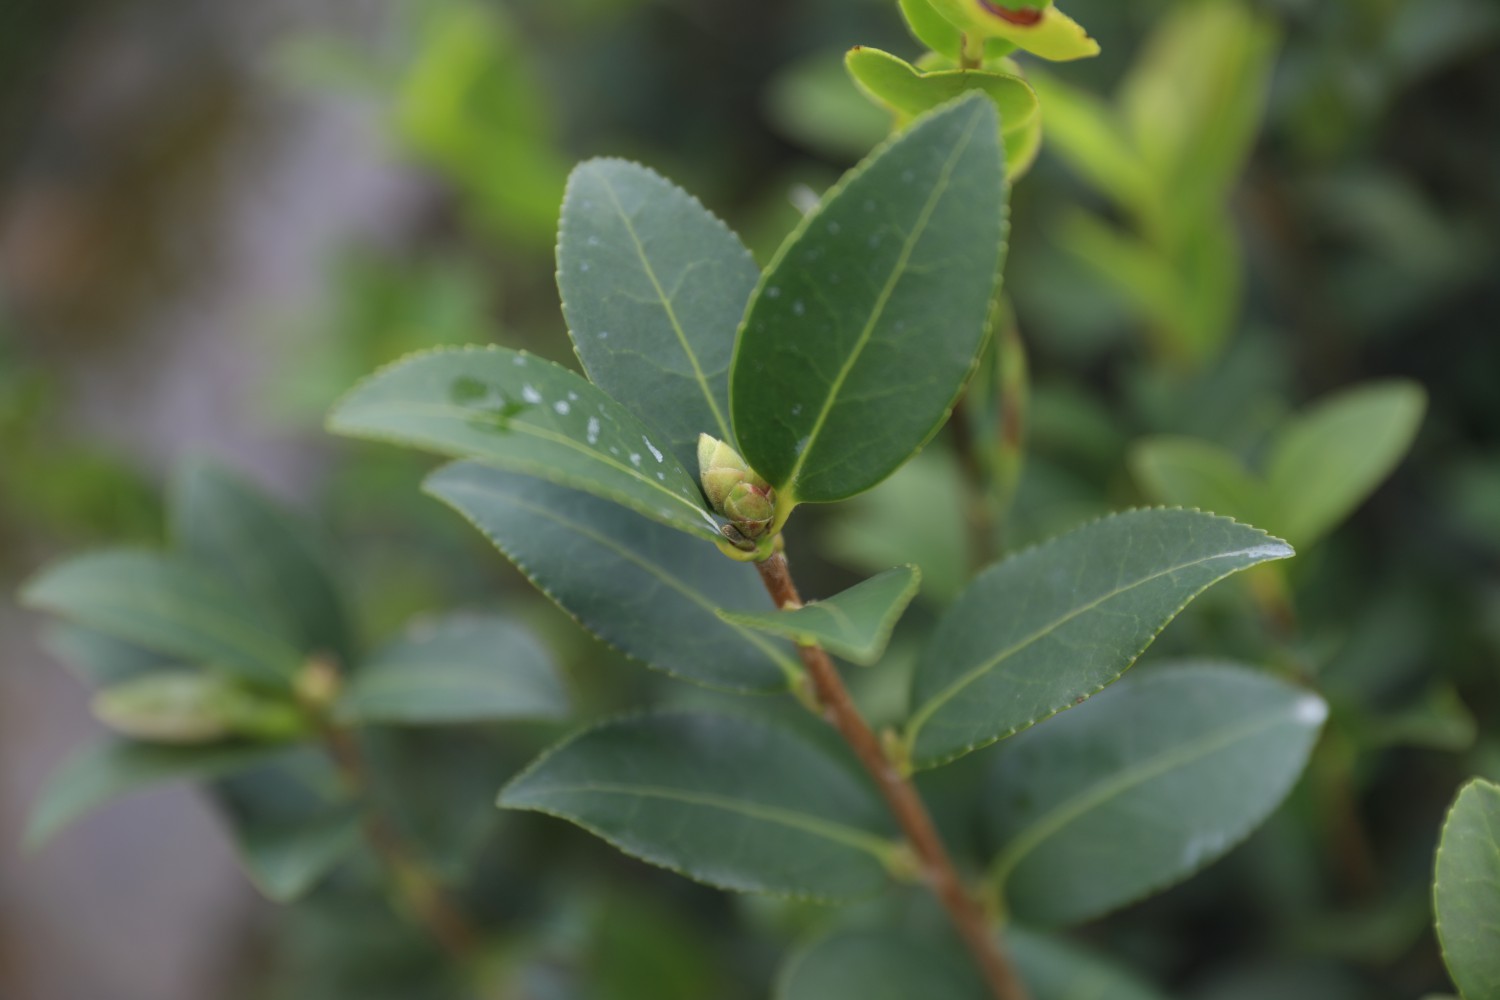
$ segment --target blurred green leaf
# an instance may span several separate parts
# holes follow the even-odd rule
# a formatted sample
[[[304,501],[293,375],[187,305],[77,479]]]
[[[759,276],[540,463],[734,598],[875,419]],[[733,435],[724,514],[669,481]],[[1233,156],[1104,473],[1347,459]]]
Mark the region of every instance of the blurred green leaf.
[[[43,645],[50,654],[57,657],[93,686],[102,687],[166,668],[183,665],[180,659],[129,643],[104,633],[67,622],[58,622],[44,633]]]
[[[581,164],[571,175],[563,208],[557,255],[563,310],[575,348],[592,381],[656,432],[685,468],[695,469],[698,438],[702,432],[729,441],[728,376],[737,326],[760,272],[738,237],[687,193],[645,167],[620,160],[598,159]]]
[[[1426,393],[1417,383],[1394,380],[1361,385],[1326,399],[1288,424],[1273,443],[1267,462],[1266,474],[1278,529],[1297,545],[1308,545],[1339,524],[1392,472],[1415,440],[1426,406]]]
[[[863,156],[888,136],[891,124],[890,115],[867,100],[840,65],[843,49],[815,52],[780,70],[771,82],[764,99],[765,113],[778,132],[808,149],[831,159],[848,162]]]
[[[196,665],[225,669],[249,682],[284,687],[302,663],[300,653],[248,613],[241,600],[216,578],[173,556],[134,550],[115,550],[74,557],[44,571],[25,586],[21,598],[26,605],[55,614],[99,632]]]
[[[497,347],[444,349],[415,355],[377,372],[352,389],[330,414],[328,427],[336,433],[408,445],[459,458],[474,458],[498,467],[540,477],[617,502],[673,528],[718,542],[718,525],[704,508],[696,477],[650,439],[651,430],[591,383],[558,365],[527,354]]]
[[[801,668],[790,645],[719,619],[718,609],[741,611],[768,609],[772,605],[753,567],[725,559],[714,547],[704,545],[608,502],[540,480],[503,472],[474,463],[459,463],[437,471],[424,488],[467,518],[543,591],[593,633],[626,654],[662,671],[712,686],[741,691],[783,691]]]
[[[1465,1000],[1484,1000],[1500,993],[1500,948],[1496,948],[1496,928],[1500,926],[1500,785],[1474,778],[1460,792],[1446,820],[1436,858],[1435,885],[1436,926],[1447,968]]]
[[[307,528],[288,511],[225,469],[200,461],[180,466],[169,501],[175,545],[204,571],[226,579],[255,612],[301,652],[333,654],[346,664],[355,656],[354,643],[339,594],[325,556]]]
[[[1056,61],[1068,61],[1097,55],[1100,50],[1098,45],[1079,24],[1048,2],[1024,9],[1039,15],[1033,19],[1020,17],[1012,12],[1006,17],[1000,4],[977,4],[969,0],[930,0],[932,7],[967,35],[975,39],[1002,39],[1045,59]]]
[[[569,702],[551,655],[524,626],[497,616],[454,615],[417,623],[371,656],[350,680],[334,711],[342,722],[354,724],[442,725],[504,719],[548,719],[566,716]]]
[[[914,565],[887,570],[828,599],[813,601],[798,609],[749,614],[720,611],[719,615],[727,621],[791,639],[801,644],[817,644],[854,663],[870,666],[881,658],[896,623],[919,588],[920,572]]]
[[[832,501],[858,494],[884,479],[936,432],[978,355],[1000,262],[1005,228],[1005,187],[996,113],[991,102],[971,95],[924,118],[846,177],[788,239],[762,279],[740,332],[731,378],[733,421],[741,453],[777,490],[783,511],[795,503]]]
[[[1040,146],[1033,139],[1032,125],[1040,118],[1037,97],[1025,80],[1013,74],[982,70],[946,70],[921,73],[900,58],[869,46],[857,46],[845,55],[845,64],[850,74],[868,95],[895,113],[897,127],[904,126],[913,119],[972,90],[982,92],[994,102],[999,112],[1008,181],[1013,183],[1026,172]]]
[[[1126,679],[1073,711],[1008,743],[999,751],[985,795],[990,836],[998,851],[991,869],[992,880],[1018,918],[1040,925],[1064,925],[1091,919],[1172,885],[1216,860],[1245,837],[1278,806],[1301,773],[1328,711],[1318,696],[1249,670],[1213,665],[1184,665]]]
[[[978,576],[943,617],[914,676],[911,717],[904,738],[917,767],[934,767],[1012,734],[1076,704],[1118,678],[1189,601],[1218,580],[1260,562],[1291,557],[1292,548],[1258,529],[1204,513],[1173,509],[1127,511],[1090,524],[999,563]]]
[[[899,0],[900,10],[909,29],[914,37],[933,51],[956,63],[960,60],[962,53],[963,35],[961,29],[937,11],[929,0]]]
[[[94,716],[119,734],[133,739],[157,743],[202,744],[237,737],[261,740],[282,740],[296,737],[311,728],[309,720],[289,698],[270,697],[248,689],[224,674],[194,670],[174,669],[142,674],[106,687],[93,699]]]
[[[501,807],[534,810],[569,819],[632,855],[720,888],[829,899],[862,896],[881,889],[895,847],[883,809],[871,789],[856,777],[852,767],[792,732],[742,717],[701,713],[662,713],[612,721],[585,731],[547,753],[501,791]]]
[[[53,772],[32,807],[24,837],[26,849],[36,849],[79,818],[114,799],[151,787],[172,782],[222,777],[246,769],[290,752],[285,745],[246,743],[223,744],[200,747],[172,747],[108,739],[76,753]]]
[[[1161,435],[1141,439],[1130,448],[1129,463],[1133,476],[1147,494],[1157,501],[1232,517],[1243,522],[1257,525],[1274,523],[1265,515],[1267,506],[1264,484],[1245,469],[1237,457],[1216,444],[1188,437]]]

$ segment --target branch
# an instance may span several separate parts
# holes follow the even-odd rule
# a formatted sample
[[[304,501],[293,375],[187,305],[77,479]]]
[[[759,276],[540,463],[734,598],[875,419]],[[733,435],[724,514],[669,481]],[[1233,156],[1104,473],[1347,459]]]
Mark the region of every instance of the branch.
[[[938,898],[980,970],[995,1000],[1029,1000],[1029,995],[991,930],[981,905],[962,882],[926,808],[914,786],[886,754],[880,742],[854,704],[833,663],[819,646],[799,644],[799,650],[826,718],[836,728],[874,780],[920,863],[930,888]],[[803,606],[784,556],[779,552],[757,565],[762,580],[778,608],[795,608]]]

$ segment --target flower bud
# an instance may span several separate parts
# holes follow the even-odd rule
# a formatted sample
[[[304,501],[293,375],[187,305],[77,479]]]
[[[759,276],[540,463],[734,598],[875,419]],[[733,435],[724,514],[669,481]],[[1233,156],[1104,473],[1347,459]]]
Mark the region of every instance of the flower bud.
[[[753,471],[739,454],[729,445],[706,434],[700,434],[698,450],[701,483],[705,494],[715,512],[730,520],[743,538],[753,539],[763,536],[775,518],[775,494],[767,481]]]
[[[108,687],[95,697],[92,708],[99,720],[123,735],[143,741],[177,744],[201,744],[237,737],[278,741],[298,735],[306,727],[301,713],[289,703],[245,689],[221,676],[197,671],[166,671],[143,675]]]

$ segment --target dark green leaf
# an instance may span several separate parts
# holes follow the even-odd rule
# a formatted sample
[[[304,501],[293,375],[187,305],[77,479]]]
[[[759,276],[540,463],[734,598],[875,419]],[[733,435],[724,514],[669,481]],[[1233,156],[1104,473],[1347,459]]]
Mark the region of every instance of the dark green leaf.
[[[1001,259],[1005,232],[1006,188],[996,112],[990,101],[971,94],[926,116],[851,172],[787,240],[761,280],[741,330],[731,376],[731,410],[741,454],[780,492],[780,505],[843,499],[872,487],[909,458],[942,424],[978,354]]]
[[[398,442],[539,477],[622,504],[664,524],[704,538],[719,539],[717,523],[704,508],[696,476],[657,443],[644,424],[586,380],[549,361],[506,349],[469,347],[441,350],[412,356],[379,371],[358,385],[336,406],[329,419],[330,430],[354,436]]]
[[[1475,778],[1461,790],[1444,825],[1435,865],[1435,901],[1437,930],[1447,967],[1464,1000],[1488,1000],[1500,994],[1500,949],[1497,945],[1497,930],[1500,926],[1500,785]]]
[[[725,620],[772,634],[784,636],[802,644],[817,644],[852,662],[867,665],[875,663],[884,652],[894,626],[919,588],[920,574],[915,566],[906,566],[886,571],[826,600],[814,601],[797,610],[764,612],[755,614],[719,612]]]
[[[428,479],[425,489],[464,515],[531,578],[539,588],[601,639],[651,666],[707,685],[742,691],[783,691],[802,669],[790,645],[719,619],[717,610],[756,611],[772,607],[753,567],[725,559],[714,547],[698,543],[606,501],[533,478],[507,473],[470,462],[443,468]]]
[[[89,628],[63,622],[48,629],[44,636],[43,643],[48,652],[57,657],[92,685],[102,687],[182,664],[182,659],[143,648]]]
[[[283,684],[298,670],[302,659],[297,651],[244,610],[243,601],[212,576],[173,556],[142,551],[117,550],[83,555],[49,568],[26,585],[21,598],[29,606],[53,613],[104,634],[187,663],[221,668],[256,683]]]
[[[493,616],[457,615],[417,624],[373,655],[350,681],[336,709],[339,719],[356,724],[445,724],[519,718],[559,718],[568,712],[567,697],[550,654],[524,626]]]
[[[688,469],[696,468],[696,446],[700,432],[729,441],[728,374],[738,324],[760,272],[739,238],[694,198],[643,165],[601,158],[581,164],[572,174],[563,206],[557,256],[563,309],[577,353],[592,381],[659,434],[659,439]]]
[[[1201,512],[1150,508],[1110,516],[1000,562],[977,577],[941,621],[914,676],[912,714],[906,736],[913,761],[922,768],[940,764],[1019,731],[1077,703],[1117,679],[1189,601],[1213,583],[1251,565],[1292,555],[1291,547],[1255,528]]]
[[[500,796],[501,807],[534,810],[569,819],[632,855],[720,888],[824,898],[844,898],[872,893],[886,883],[886,866],[894,850],[885,815],[875,795],[846,764],[791,731],[746,718],[702,713],[663,713],[613,721],[580,734],[549,752],[507,786]]]
[[[259,764],[289,751],[284,745],[258,744],[226,744],[203,747],[173,747],[109,740],[82,750],[63,763],[49,778],[30,815],[24,841],[29,850],[38,847],[80,817],[114,799],[156,785],[185,780],[198,780],[224,776]]]
[[[307,528],[289,512],[226,471],[204,462],[186,463],[174,483],[171,506],[173,533],[177,548],[198,563],[201,569],[227,579],[258,617],[273,627],[300,651],[335,654],[347,664],[355,653],[343,606],[325,560]]]
[[[1316,695],[1252,671],[1221,666],[1198,665],[1164,669],[1124,681],[1075,710],[1006,744],[999,752],[986,795],[989,834],[998,851],[991,877],[1016,915],[1032,924],[1059,925],[1091,919],[1184,879],[1226,853],[1276,808],[1301,773],[1328,709]]]
[[[1083,948],[1060,939],[1013,929],[1006,934],[1007,943],[1025,981],[1032,991],[1034,1000],[1163,1000],[1163,994],[1142,982],[1127,970]]]

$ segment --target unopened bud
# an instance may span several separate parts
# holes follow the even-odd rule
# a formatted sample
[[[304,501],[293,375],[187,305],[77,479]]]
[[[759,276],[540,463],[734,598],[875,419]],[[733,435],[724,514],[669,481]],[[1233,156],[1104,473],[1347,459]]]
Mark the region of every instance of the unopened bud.
[[[731,521],[741,537],[752,540],[763,536],[773,523],[775,515],[775,494],[768,482],[752,470],[741,456],[729,445],[706,434],[700,434],[698,450],[701,483],[705,494],[715,512]]]
[[[109,687],[95,697],[92,708],[99,720],[123,735],[145,741],[176,744],[202,744],[235,737],[276,740],[297,736],[306,726],[301,712],[291,704],[242,688],[229,679],[214,674],[186,671],[165,671],[141,676]]]

